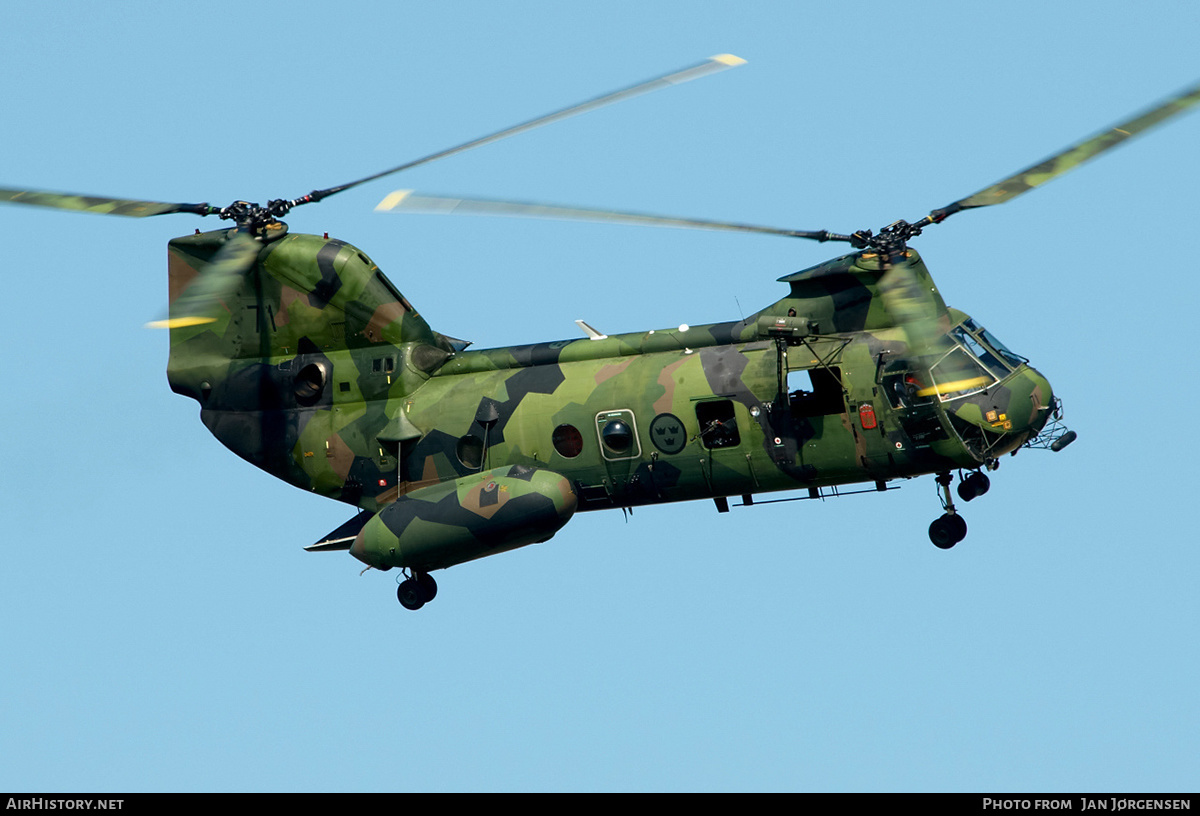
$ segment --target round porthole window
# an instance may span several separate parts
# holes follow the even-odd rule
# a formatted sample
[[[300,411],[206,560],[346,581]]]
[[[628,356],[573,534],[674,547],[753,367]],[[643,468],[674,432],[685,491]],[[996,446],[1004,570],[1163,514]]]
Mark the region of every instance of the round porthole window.
[[[555,429],[552,436],[552,443],[556,451],[565,458],[574,458],[582,452],[583,442],[581,432],[571,424],[562,424]]]

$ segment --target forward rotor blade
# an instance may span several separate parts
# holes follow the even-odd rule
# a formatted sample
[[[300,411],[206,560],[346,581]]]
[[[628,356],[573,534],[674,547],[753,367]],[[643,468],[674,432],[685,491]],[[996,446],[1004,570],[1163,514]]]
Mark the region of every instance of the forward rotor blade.
[[[885,307],[899,328],[903,328],[909,347],[910,383],[918,397],[943,396],[986,386],[992,380],[981,376],[979,366],[945,335],[950,326],[947,313],[921,284],[910,260],[902,260],[893,264],[879,280],[879,287]]]
[[[263,245],[239,229],[200,271],[191,284],[171,305],[169,319],[147,323],[147,328],[174,328],[211,323],[218,319],[216,312],[224,307],[224,301],[238,289],[245,274],[255,263]]]
[[[296,203],[315,201],[370,181],[506,138],[513,135],[648,92],[696,79],[744,64],[745,60],[730,54],[722,54],[690,67],[661,76],[554,112],[403,164],[398,166],[342,185],[313,192]]]
[[[683,218],[628,212],[568,207],[533,203],[420,195],[408,190],[398,190],[389,195],[375,208],[379,211],[431,214],[455,214],[520,217],[598,222],[758,233],[810,239],[819,241],[838,240],[850,241],[850,237],[822,231],[801,231],[741,223]]]
[[[1200,84],[1195,84],[1156,106],[1095,136],[1084,140],[1034,165],[939,210],[934,210],[925,221],[929,223],[937,223],[957,211],[1002,203],[1037,187],[1059,176],[1131,138],[1156,126],[1200,103]]]
[[[905,329],[912,354],[919,358],[928,358],[939,351],[939,342],[947,326],[942,326],[945,309],[939,309],[933,295],[922,286],[909,260],[902,259],[889,267],[887,272],[879,278],[879,288],[884,305],[896,325]]]
[[[177,213],[191,213],[203,216],[216,211],[207,204],[173,203],[113,198],[35,190],[19,190],[0,188],[0,202],[61,209],[98,214],[131,217],[145,217]]]

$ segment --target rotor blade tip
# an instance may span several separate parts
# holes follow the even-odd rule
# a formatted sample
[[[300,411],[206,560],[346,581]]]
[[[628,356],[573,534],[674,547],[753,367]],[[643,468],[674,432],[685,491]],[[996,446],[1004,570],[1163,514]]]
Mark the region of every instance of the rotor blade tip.
[[[385,197],[376,207],[376,211],[387,211],[396,208],[406,198],[414,192],[411,190],[397,190]]]
[[[169,329],[200,325],[216,322],[216,318],[206,317],[181,317],[149,322],[145,324],[145,328],[152,329]]]
[[[711,59],[731,67],[735,67],[746,63],[746,60],[731,54],[720,54],[712,57]]]

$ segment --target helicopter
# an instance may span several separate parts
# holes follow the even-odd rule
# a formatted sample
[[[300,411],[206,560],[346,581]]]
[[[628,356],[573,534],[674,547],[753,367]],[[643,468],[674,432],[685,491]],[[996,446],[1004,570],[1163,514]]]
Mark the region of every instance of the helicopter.
[[[587,101],[345,184],[261,205],[239,200],[225,207],[2,188],[2,202],[129,217],[189,214],[230,220],[233,226],[168,241],[169,317],[152,325],[171,333],[167,377],[172,391],[198,401],[201,421],[222,444],[250,463],[294,486],[352,505],[358,513],[305,550],[347,552],[371,570],[400,570],[396,597],[406,609],[420,609],[438,594],[432,572],[552,538],[577,512],[703,499],[728,513],[732,497],[751,507],[765,494],[796,492],[782,501],[896,489],[891,482],[934,475],[943,512],[928,527],[930,542],[945,550],[964,540],[968,528],[953,499],[969,502],[985,494],[1002,457],[1030,447],[1060,451],[1076,439],[1047,378],[963,311],[947,306],[911,239],[958,212],[1006,202],[1200,103],[1200,85],[923,218],[845,234],[584,208],[391,192],[377,207],[382,212],[522,216],[734,231],[849,244],[850,253],[780,278],[787,291],[775,302],[737,321],[608,335],[579,320],[582,338],[482,350],[433,329],[364,251],[336,238],[290,232],[283,218],[296,208],[396,173],[609,104],[742,65],[740,57],[721,56]]]

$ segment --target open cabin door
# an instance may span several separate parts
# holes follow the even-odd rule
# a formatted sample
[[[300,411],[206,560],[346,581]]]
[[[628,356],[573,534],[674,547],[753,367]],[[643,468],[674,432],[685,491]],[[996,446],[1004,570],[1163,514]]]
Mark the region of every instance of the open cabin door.
[[[848,341],[840,337],[805,337],[777,339],[782,407],[775,410],[776,423],[788,449],[795,449],[794,465],[803,480],[819,481],[827,475],[831,480],[844,478],[846,472],[857,466],[855,436],[849,420],[840,356]]]

